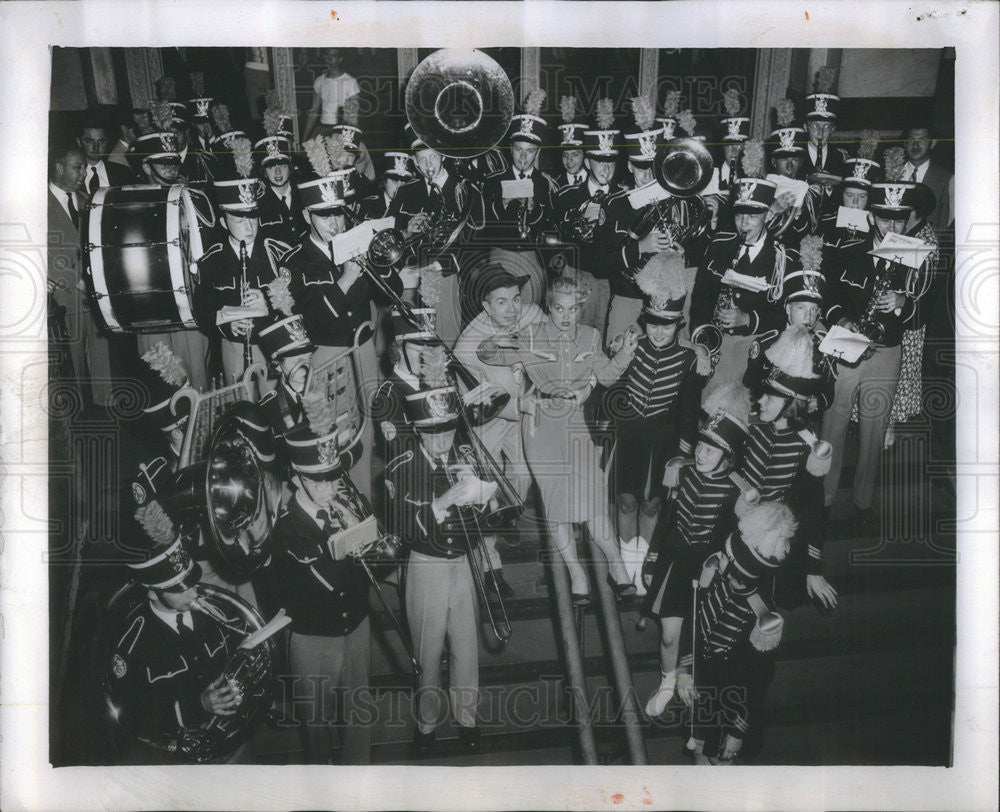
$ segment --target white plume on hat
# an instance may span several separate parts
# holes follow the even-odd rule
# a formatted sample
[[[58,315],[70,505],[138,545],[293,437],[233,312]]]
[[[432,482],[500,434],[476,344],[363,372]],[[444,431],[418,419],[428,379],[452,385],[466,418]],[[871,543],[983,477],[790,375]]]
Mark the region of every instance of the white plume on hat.
[[[800,246],[800,252],[801,266],[803,270],[820,271],[823,259],[823,238],[819,235],[809,235],[802,239]]]
[[[813,357],[814,349],[813,338],[809,331],[801,327],[789,326],[782,333],[776,341],[765,351],[765,355],[773,365],[789,376],[800,378],[814,379],[818,377],[814,370]]]
[[[166,546],[172,543],[176,537],[174,524],[157,500],[152,500],[146,504],[138,507],[133,516],[141,526],[148,537],[157,545]]]
[[[772,564],[780,564],[787,556],[790,551],[790,543],[797,529],[797,522],[792,512],[784,503],[772,501],[762,503],[749,507],[738,521],[740,534],[745,544],[754,551],[759,557]]]
[[[153,345],[141,356],[142,360],[168,384],[172,386],[182,386],[187,379],[187,374],[182,362],[162,340]]]
[[[635,276],[635,282],[645,295],[649,297],[654,307],[661,308],[666,306],[667,301],[683,299],[686,295],[687,289],[684,267],[683,251],[669,250],[654,254]]]
[[[681,94],[679,90],[673,89],[669,89],[665,92],[663,107],[664,115],[672,117],[676,115],[679,108]]]
[[[611,98],[604,98],[597,101],[595,118],[598,129],[605,130],[609,129],[613,126],[614,120],[613,104]]]
[[[560,112],[563,123],[568,124],[573,123],[576,115],[577,101],[575,96],[569,96],[563,95],[560,100]]]
[[[528,95],[524,103],[524,112],[529,115],[536,116],[540,115],[542,105],[547,95],[546,91],[540,88],[534,88]]]
[[[646,96],[638,96],[631,99],[631,105],[634,118],[638,127],[642,131],[647,131],[653,128],[655,120],[655,111],[651,102]]]
[[[748,422],[752,405],[749,389],[744,385],[737,383],[728,383],[717,387],[710,391],[705,398],[702,408],[709,416],[722,412],[745,424]]]
[[[729,117],[734,117],[738,114],[740,107],[739,91],[735,88],[729,88],[723,95],[723,105],[726,112]]]
[[[764,169],[764,150],[763,143],[758,139],[751,139],[745,143],[741,157],[741,163],[744,176],[750,178],[762,178]]]

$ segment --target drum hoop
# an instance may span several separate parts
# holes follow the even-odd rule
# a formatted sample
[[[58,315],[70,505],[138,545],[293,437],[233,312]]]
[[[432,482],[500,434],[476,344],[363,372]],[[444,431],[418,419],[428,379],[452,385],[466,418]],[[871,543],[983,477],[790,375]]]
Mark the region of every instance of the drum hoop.
[[[177,308],[179,319],[185,327],[193,326],[194,321],[188,297],[188,288],[185,277],[185,260],[180,247],[180,207],[183,197],[184,186],[179,185],[169,187],[166,201],[167,205],[166,218],[167,254],[174,301]]]
[[[197,210],[189,189],[185,186],[182,193],[182,198],[186,215],[189,223],[189,246],[190,256],[186,258],[189,275],[198,275],[197,266],[195,260],[201,257],[204,252]]]
[[[101,243],[101,231],[104,207],[104,200],[110,190],[105,188],[97,190],[90,204],[88,256],[91,278],[99,310],[108,328],[116,332],[124,332],[122,327],[113,313],[103,261],[103,247]]]

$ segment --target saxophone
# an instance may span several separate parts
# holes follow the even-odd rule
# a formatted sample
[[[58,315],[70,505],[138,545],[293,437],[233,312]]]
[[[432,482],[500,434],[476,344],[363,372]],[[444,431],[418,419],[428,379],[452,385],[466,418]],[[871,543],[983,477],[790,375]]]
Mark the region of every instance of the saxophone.
[[[860,360],[868,360],[874,354],[876,345],[885,340],[885,325],[876,318],[879,298],[889,290],[891,280],[890,275],[891,264],[886,262],[885,270],[877,277],[865,310],[857,322],[858,331],[872,342],[863,352]]]

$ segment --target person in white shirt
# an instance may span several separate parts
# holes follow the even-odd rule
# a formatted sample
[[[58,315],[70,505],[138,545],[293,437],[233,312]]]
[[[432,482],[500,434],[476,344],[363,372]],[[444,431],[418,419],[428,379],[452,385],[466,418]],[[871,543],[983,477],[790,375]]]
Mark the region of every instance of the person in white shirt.
[[[331,134],[333,125],[339,123],[340,111],[347,99],[360,94],[360,88],[355,78],[341,69],[342,55],[338,48],[325,48],[321,54],[328,70],[315,80],[313,103],[307,119],[302,141],[309,141],[319,123],[321,135]]]

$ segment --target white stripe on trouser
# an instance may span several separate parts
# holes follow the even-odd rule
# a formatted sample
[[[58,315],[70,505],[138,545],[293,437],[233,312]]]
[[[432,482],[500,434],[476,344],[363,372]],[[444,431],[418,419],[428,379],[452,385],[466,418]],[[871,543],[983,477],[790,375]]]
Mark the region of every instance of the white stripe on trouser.
[[[825,503],[831,505],[837,492],[844,456],[844,451],[853,403],[857,397],[859,412],[858,428],[859,442],[858,455],[852,490],[852,500],[857,508],[867,511],[872,504],[885,431],[888,424],[900,370],[901,347],[877,348],[871,358],[853,368],[839,364],[833,402],[822,420],[821,437],[832,445],[831,467],[824,480]]]
[[[475,725],[478,700],[478,665],[477,606],[470,568],[465,556],[453,559],[437,558],[411,551],[407,567],[405,590],[405,607],[412,640],[422,671],[415,703],[415,717],[421,732],[428,733],[445,720],[446,712],[443,706],[443,690],[440,663],[446,639],[448,643],[450,684],[449,691],[451,710],[457,725],[470,727]]]

